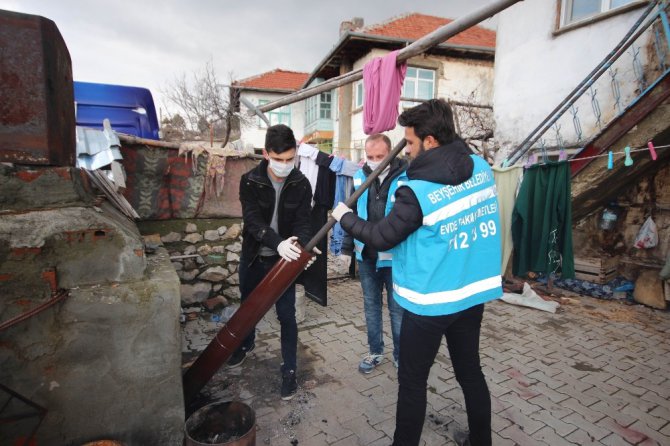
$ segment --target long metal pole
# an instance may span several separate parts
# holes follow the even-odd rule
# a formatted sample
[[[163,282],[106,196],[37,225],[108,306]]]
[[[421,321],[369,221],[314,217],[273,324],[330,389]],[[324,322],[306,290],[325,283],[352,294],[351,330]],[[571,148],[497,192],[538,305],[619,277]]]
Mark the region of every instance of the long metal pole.
[[[399,51],[397,58],[398,64],[410,58],[418,55],[456,35],[522,0],[497,0],[467,15],[457,19],[435,30]],[[363,69],[358,69],[334,78],[315,86],[306,88],[258,107],[260,111],[267,112],[286,105],[291,104],[330,90],[337,87],[355,82],[363,78]]]

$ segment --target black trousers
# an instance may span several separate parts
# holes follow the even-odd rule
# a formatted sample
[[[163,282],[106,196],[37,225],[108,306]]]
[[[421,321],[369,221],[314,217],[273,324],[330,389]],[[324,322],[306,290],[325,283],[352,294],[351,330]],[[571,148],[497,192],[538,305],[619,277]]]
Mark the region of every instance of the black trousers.
[[[419,316],[405,309],[400,336],[399,389],[393,446],[414,446],[419,444],[426,412],[427,396],[427,380],[439,348],[443,335],[446,340],[456,379],[461,387],[464,395],[470,434],[470,441],[473,446],[491,446],[491,404],[489,391],[480,365],[479,350],[479,337],[484,305],[481,304],[458,313],[442,316]]]

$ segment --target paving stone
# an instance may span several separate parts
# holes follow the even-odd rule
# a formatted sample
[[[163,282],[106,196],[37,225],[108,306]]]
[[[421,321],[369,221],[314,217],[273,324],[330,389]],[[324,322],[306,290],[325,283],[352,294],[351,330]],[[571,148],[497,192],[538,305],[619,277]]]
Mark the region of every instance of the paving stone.
[[[597,424],[603,428],[608,429],[615,434],[632,444],[636,444],[648,438],[645,434],[632,427],[626,427],[633,423],[627,425],[616,420],[608,416],[599,421]],[[606,440],[609,436],[602,440],[603,443],[608,444]]]
[[[580,429],[576,430],[566,437],[566,440],[570,441],[576,445],[585,446],[599,446],[603,444],[592,436],[592,435],[585,431]]]
[[[532,437],[545,444],[553,446],[572,446],[575,444],[568,441],[561,436],[556,433],[550,426],[546,426],[541,429],[533,434]]]
[[[563,308],[561,315],[551,315],[498,302],[487,304],[482,332],[481,351],[482,365],[492,396],[493,442],[497,445],[631,445],[670,444],[670,394],[667,338],[658,334],[670,332],[670,315],[662,312],[645,313],[643,309],[587,298],[579,299],[597,309],[597,317],[584,310],[583,304]],[[397,394],[397,372],[389,360],[391,342],[388,316],[383,319],[387,359],[369,376],[357,372],[358,361],[368,351],[360,282],[346,279],[328,283],[331,299],[326,309],[308,300],[305,305],[306,320],[299,325],[298,378],[300,386],[299,395],[288,403],[277,400],[278,370],[281,359],[278,322],[273,309],[257,325],[256,349],[239,369],[218,373],[209,388],[216,389],[216,397],[249,401],[257,411],[258,445],[288,445],[293,438],[306,445],[389,445],[394,431]],[[447,433],[449,426],[466,425],[462,391],[456,381],[446,347],[443,342],[430,373],[427,413],[433,415],[434,420],[426,419],[420,445],[453,445]],[[204,349],[221,325],[203,319],[184,323],[184,352],[192,359],[192,352]],[[632,312],[631,321],[644,320],[642,316],[653,314],[655,325],[606,319],[608,308]],[[280,421],[301,408],[303,412],[299,423],[289,429]],[[214,383],[215,379],[225,379],[225,385]],[[247,379],[255,373],[257,378],[254,383]]]
[[[544,424],[552,429],[553,432],[561,437],[565,437],[576,429],[576,426],[565,422],[557,418],[558,414],[555,412],[547,410],[542,410],[540,411],[529,415],[529,417]]]
[[[562,421],[573,425],[582,431],[586,433],[595,440],[599,440],[607,436],[611,432],[589,421],[580,414],[574,412],[562,418]]]
[[[649,424],[649,418],[644,416],[644,421],[641,419],[636,420],[633,424],[628,427],[629,429],[634,430],[643,434],[649,438],[641,443],[640,444],[652,442],[661,445],[670,445],[670,435],[664,434],[657,428]]]
[[[501,437],[513,441],[516,445],[521,446],[538,446],[539,443],[537,439],[533,438],[529,435],[517,425],[513,424],[502,431],[498,433]]]

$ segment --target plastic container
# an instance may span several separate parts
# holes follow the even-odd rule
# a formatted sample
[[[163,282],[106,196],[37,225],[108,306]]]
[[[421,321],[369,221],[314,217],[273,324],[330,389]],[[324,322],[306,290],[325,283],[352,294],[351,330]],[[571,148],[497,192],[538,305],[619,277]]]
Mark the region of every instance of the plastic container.
[[[137,87],[74,81],[74,98],[76,106],[76,125],[85,127],[102,129],[102,123],[104,119],[109,119],[112,127],[115,131],[149,139],[159,140],[159,126],[152,94],[148,89]]]

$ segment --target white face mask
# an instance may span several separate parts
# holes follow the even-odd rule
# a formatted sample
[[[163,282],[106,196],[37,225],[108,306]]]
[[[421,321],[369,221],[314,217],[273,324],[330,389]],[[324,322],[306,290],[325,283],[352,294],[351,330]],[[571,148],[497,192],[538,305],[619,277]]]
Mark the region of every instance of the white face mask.
[[[381,161],[379,161],[375,162],[367,160],[369,161],[366,161],[367,164],[373,172],[381,163]],[[390,164],[385,167],[385,169],[379,174],[382,175],[383,175],[389,172],[390,168]]]
[[[367,164],[373,172],[381,163],[381,161],[373,161],[367,160],[366,162]]]
[[[284,163],[276,161],[270,158],[269,161],[269,166],[272,170],[275,175],[280,178],[284,178],[288,176],[294,167],[294,163]]]

